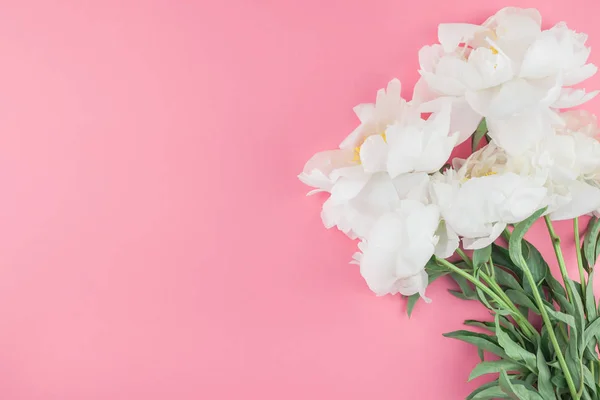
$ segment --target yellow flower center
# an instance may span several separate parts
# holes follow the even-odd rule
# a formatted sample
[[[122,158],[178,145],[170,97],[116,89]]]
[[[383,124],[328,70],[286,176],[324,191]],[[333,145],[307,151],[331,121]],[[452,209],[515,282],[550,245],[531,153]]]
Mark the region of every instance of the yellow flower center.
[[[357,163],[360,164],[361,162],[360,155],[360,151],[362,146],[368,137],[368,136],[361,141],[359,145],[354,148],[354,152],[352,161]],[[385,131],[384,133],[379,134],[383,139],[385,143],[387,143]]]
[[[487,172],[473,176],[471,174],[467,174],[462,180],[463,184],[472,178],[476,178],[490,176],[495,175],[498,173],[493,171],[489,171]]]

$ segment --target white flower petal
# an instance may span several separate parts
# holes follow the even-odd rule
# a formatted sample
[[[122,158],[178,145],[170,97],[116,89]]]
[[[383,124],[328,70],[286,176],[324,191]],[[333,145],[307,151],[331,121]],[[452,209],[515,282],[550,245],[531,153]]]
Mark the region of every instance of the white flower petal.
[[[422,153],[423,145],[423,138],[420,131],[413,126],[407,127],[402,127],[397,125],[388,128],[389,136],[395,136],[395,140],[391,142],[387,162],[387,168],[390,175],[393,178],[397,177],[398,175],[414,171],[414,167]]]
[[[413,104],[417,104],[418,105],[432,101],[439,97],[439,93],[436,92],[430,88],[425,78],[421,77],[417,82],[413,90],[413,96],[412,100]]]
[[[520,77],[525,78],[542,78],[557,74],[561,68],[563,58],[569,56],[562,49],[555,36],[548,32],[544,32],[528,49],[525,55],[520,71]]]
[[[459,245],[459,238],[457,234],[451,229],[449,225],[442,221],[437,229],[436,234],[439,238],[437,245],[435,247],[434,254],[438,257],[443,258],[447,258],[453,255]]]
[[[365,123],[366,122],[372,117],[375,110],[375,105],[371,103],[363,103],[354,107],[353,110],[359,119],[361,123]]]
[[[552,107],[561,109],[566,108],[576,107],[583,104],[597,96],[600,91],[595,91],[588,93],[582,89],[564,88],[561,93],[559,98],[552,105]]]
[[[564,73],[563,78],[563,85],[568,86],[576,85],[590,78],[596,74],[598,69],[596,65],[592,64],[586,64],[580,67],[575,68]]]
[[[386,250],[369,245],[363,254],[360,264],[360,272],[370,289],[377,295],[393,294],[397,293],[395,286],[397,279],[395,272],[395,265],[396,255],[394,251]]]
[[[447,23],[445,24],[440,24],[438,28],[438,39],[445,52],[449,53],[454,51],[459,45],[472,39],[478,31],[479,32],[483,31],[487,28],[477,25],[462,23]]]
[[[570,219],[591,213],[599,208],[600,208],[600,189],[583,182],[574,180],[569,187],[569,192],[571,196],[571,201],[561,207],[550,214],[550,218],[553,220],[561,220]]]
[[[427,84],[430,89],[442,95],[448,95],[459,96],[464,94],[466,90],[466,86],[456,78],[448,77],[433,73],[428,71],[420,70],[419,72],[424,80]]]
[[[420,104],[418,107],[419,111],[425,113],[438,112],[447,102],[451,102],[450,123],[449,132],[458,134],[456,145],[460,144],[469,138],[476,130],[482,119],[480,114],[473,110],[464,97],[437,97],[439,98]]]
[[[331,189],[331,194],[330,201],[338,203],[345,202],[357,196],[369,181],[372,177],[370,175],[364,174],[361,178],[357,179],[352,179],[343,177],[339,179]]]
[[[466,237],[462,239],[464,248],[470,250],[475,250],[484,248],[488,246],[498,239],[507,225],[504,223],[497,223],[493,225],[491,230],[488,236],[481,237],[475,238],[468,238]]]
[[[435,67],[439,61],[445,54],[445,53],[441,45],[436,44],[429,46],[425,46],[420,49],[418,54],[420,69],[430,72],[434,71]]]
[[[490,137],[495,141],[497,145],[506,150],[509,154],[518,155],[523,153],[532,147],[543,138],[553,133],[548,115],[540,111],[541,112],[534,112],[502,118],[490,118],[486,119]]]
[[[487,48],[481,47],[472,51],[467,63],[476,70],[480,77],[478,82],[473,81],[470,88],[479,90],[496,86],[511,80],[514,76],[513,67],[510,59],[502,53],[494,52]]]
[[[306,163],[303,172],[297,176],[306,185],[317,188],[317,191],[330,191],[337,177],[332,175],[335,170],[347,167],[352,165],[352,161],[353,153],[342,150],[332,150],[317,153]]]
[[[405,296],[410,296],[419,293],[425,302],[429,303],[432,301],[426,297],[425,294],[426,287],[428,286],[428,276],[425,270],[421,270],[416,274],[406,278],[400,279],[396,282],[395,288],[397,292]]]
[[[429,175],[424,172],[420,172],[416,173],[410,173],[402,174],[394,178],[392,182],[397,192],[400,199],[409,199],[418,201],[423,203],[427,203],[429,188]]]
[[[360,149],[360,159],[365,171],[369,173],[373,173],[383,171],[386,169],[388,150],[388,146],[384,139],[381,135],[372,135],[366,139]]]

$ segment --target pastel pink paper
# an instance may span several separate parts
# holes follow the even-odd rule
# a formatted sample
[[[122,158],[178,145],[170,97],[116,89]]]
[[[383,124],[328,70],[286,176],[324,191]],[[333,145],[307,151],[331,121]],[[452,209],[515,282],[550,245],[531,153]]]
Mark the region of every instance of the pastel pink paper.
[[[480,21],[507,4],[502,1],[441,0],[299,1],[62,1],[1,2],[0,25],[0,266],[0,398],[8,400],[253,399],[463,399],[479,382],[466,384],[468,373],[478,360],[474,347],[441,337],[442,333],[460,328],[465,318],[486,318],[482,306],[457,300],[446,293],[448,281],[436,282],[428,292],[432,305],[419,304],[410,322],[399,297],[378,298],[369,292],[356,267],[348,264],[356,245],[334,230],[325,231],[318,216],[323,197],[304,198],[307,189],[295,177],[312,153],[335,146],[357,123],[351,107],[368,100],[394,76],[401,78],[408,97],[417,78],[417,50],[435,40],[438,22]],[[573,28],[589,33],[592,48],[600,43],[597,0],[553,1],[512,1],[513,5],[539,7],[547,25],[565,19]],[[550,254],[543,226],[537,226],[532,240]],[[600,88],[600,77],[593,78],[586,87]],[[572,244],[568,238],[565,250],[573,263]],[[570,223],[560,223],[561,231],[569,233]],[[599,99],[587,106],[598,112]],[[600,63],[599,52],[593,52],[592,61]]]

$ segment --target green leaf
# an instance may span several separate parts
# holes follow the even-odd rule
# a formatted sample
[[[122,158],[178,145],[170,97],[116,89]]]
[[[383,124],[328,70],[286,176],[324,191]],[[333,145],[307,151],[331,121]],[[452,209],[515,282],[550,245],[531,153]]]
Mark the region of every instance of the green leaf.
[[[495,266],[495,277],[497,282],[501,287],[508,288],[516,290],[523,290],[522,286],[519,283],[512,273],[507,271],[502,268]]]
[[[534,213],[528,218],[521,222],[515,225],[514,229],[511,235],[509,243],[509,252],[510,258],[514,264],[525,269],[528,266],[522,265],[522,260],[525,259],[522,246],[523,239],[525,234],[528,230],[539,217],[545,212],[546,208],[542,208]]]
[[[526,372],[528,370],[521,365],[513,361],[509,360],[499,360],[497,361],[488,361],[480,363],[473,369],[468,379],[469,381],[477,378],[483,375],[493,373],[500,373],[501,370],[510,371]]]
[[[547,305],[545,305],[546,310],[550,317],[557,321],[565,323],[575,329],[577,329],[577,327],[575,319],[572,315],[570,315],[557,311],[551,307]]]
[[[514,273],[521,281],[523,277],[522,271],[510,258],[509,250],[494,243],[492,245],[492,259],[494,264],[502,266]]]
[[[598,241],[598,237],[600,233],[600,219],[593,217],[589,221],[583,244],[583,253],[587,262],[588,266],[588,271],[594,268],[598,254],[596,250],[597,245]]]
[[[464,323],[465,325],[470,326],[482,328],[487,330],[493,333],[495,333],[495,323],[491,322],[472,320],[465,320]]]
[[[568,341],[567,348],[565,355],[565,360],[570,373],[576,388],[580,388],[583,383],[582,379],[583,367],[581,358],[579,357],[579,353],[577,340],[572,340],[572,339]]]
[[[568,300],[564,295],[564,292],[561,293],[557,291],[553,291],[553,297],[559,305],[561,311],[569,315],[573,315],[575,313],[575,309],[574,307]]]
[[[523,255],[528,267],[532,274],[535,280],[538,285],[550,274],[548,265],[543,258],[540,252],[532,244],[525,240],[523,240]]]
[[[556,374],[558,375],[554,375],[551,379],[551,381],[554,387],[561,389],[566,389],[569,387],[565,378],[562,374],[560,375]]]
[[[572,280],[567,279],[566,284],[570,286],[573,294],[573,299],[570,299],[572,304],[575,309],[573,313],[577,327],[576,337],[578,346],[583,347],[583,334],[586,320],[585,316],[584,307],[579,293],[582,293],[577,288]]]
[[[593,271],[589,274],[588,281],[586,287],[586,294],[585,303],[586,313],[588,321],[592,321],[596,319],[597,315],[596,305],[593,287],[594,275]]]
[[[546,326],[542,326],[540,337],[539,348],[548,360],[553,358],[555,354],[554,349],[549,338],[549,334],[548,330]]]
[[[488,262],[491,256],[491,252],[492,250],[491,245],[488,245],[488,246],[481,249],[474,250],[472,260],[473,258],[473,265],[475,270],[477,270],[483,266],[484,264]]]
[[[508,357],[514,359],[514,360],[523,364],[530,370],[537,373],[537,369],[536,356],[525,349],[511,339],[509,335],[502,330],[497,315],[495,319],[496,327],[496,336],[497,336],[499,345],[503,348]]]
[[[480,400],[503,399],[510,399],[509,395],[503,392],[501,388],[497,384],[487,387],[478,392],[471,397],[467,397],[466,400]],[[474,391],[472,394],[476,392]]]
[[[516,340],[524,346],[524,338],[522,334],[518,331],[510,320],[504,316],[499,315],[500,325],[507,330],[513,340]],[[467,320],[463,323],[468,326],[478,327],[486,330],[495,334],[496,330],[495,322],[480,321],[472,320]]]
[[[537,385],[539,394],[546,400],[554,399],[556,398],[553,390],[553,386],[551,382],[551,373],[547,363],[545,359],[540,346],[538,346],[537,351],[538,384]]]
[[[533,385],[533,384],[537,379],[537,375],[533,373],[528,373],[526,377],[525,378],[524,382],[529,385]]]
[[[519,305],[524,306],[532,310],[539,315],[540,313],[537,306],[534,303],[524,292],[510,289],[505,292],[505,293],[515,304]]]
[[[600,318],[596,318],[592,323],[588,325],[584,332],[583,337],[584,346],[587,347],[594,341],[596,337],[600,336]]]
[[[489,303],[485,294],[482,290],[475,286],[475,290],[478,298],[481,303],[489,309],[494,311],[498,313],[502,313],[503,310],[498,310]]]
[[[584,363],[583,367],[583,371],[584,381],[585,385],[590,388],[595,395],[597,392],[596,383],[595,378],[587,366]]]
[[[462,276],[455,273],[451,273],[450,276],[458,285],[461,290],[457,291],[449,290],[449,292],[459,298],[467,300],[477,300],[477,295],[474,289],[470,285],[468,281]]]
[[[482,139],[486,134],[488,132],[487,125],[485,118],[483,119],[482,119],[475,132],[473,133],[472,138],[471,148],[473,153],[476,152]]]
[[[410,318],[412,314],[414,308],[417,302],[421,298],[420,294],[417,293],[407,297],[407,308],[406,306],[408,317]],[[448,274],[448,271],[438,270],[428,270],[428,283],[431,284],[440,277]]]
[[[507,357],[507,355],[503,349],[498,344],[493,337],[488,335],[464,330],[460,330],[456,331],[443,334],[443,336],[463,341],[464,342],[475,345],[477,347],[503,358]]]
[[[546,286],[549,290],[550,295],[556,300],[558,295],[563,296],[564,300],[568,302],[566,298],[566,293],[564,288],[559,281],[555,279],[553,275],[551,273],[547,274],[544,284],[548,284]],[[563,306],[561,303],[561,307]]]
[[[523,385],[513,385],[505,371],[501,371],[499,379],[500,386],[505,393],[509,395],[511,399],[518,400],[545,400],[538,393],[533,390],[528,388]]]
[[[410,318],[412,314],[414,307],[419,299],[421,294],[417,293],[408,297],[406,309],[408,317]]]

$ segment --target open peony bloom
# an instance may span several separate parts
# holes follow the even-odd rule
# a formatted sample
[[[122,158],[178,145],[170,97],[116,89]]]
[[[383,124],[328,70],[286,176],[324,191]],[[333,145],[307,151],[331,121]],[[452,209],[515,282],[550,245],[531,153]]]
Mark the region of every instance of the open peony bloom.
[[[327,228],[335,226],[352,238],[365,238],[377,217],[394,210],[401,200],[408,199],[427,202],[429,174],[438,171],[447,161],[456,142],[456,135],[450,133],[450,103],[441,104],[440,109],[426,120],[422,119],[418,110],[408,105],[400,96],[400,82],[394,79],[388,85],[387,90],[379,89],[376,104],[363,104],[354,108],[362,123],[341,143],[340,149],[318,153],[309,160],[299,178],[304,183],[315,188],[310,194],[321,192],[331,193],[330,198],[323,204],[322,219]]]
[[[466,160],[454,160],[458,170],[450,169],[435,176],[432,181],[431,188],[433,202],[439,206],[442,216],[451,229],[463,238],[463,244],[466,249],[477,249],[485,247],[497,239],[508,224],[512,224],[522,221],[544,206],[547,199],[547,190],[544,186],[545,178],[520,160],[512,160],[503,150],[490,143]]]
[[[452,293],[463,299],[479,299],[496,318],[492,326],[475,320],[465,324],[490,327],[488,334],[459,330],[446,335],[479,346],[481,361],[470,377],[493,373],[500,376],[474,391],[468,398],[599,399],[596,343],[598,310],[592,279],[600,255],[600,132],[596,116],[584,110],[568,110],[592,99],[599,92],[572,88],[597,73],[597,66],[587,62],[591,51],[586,45],[587,36],[569,29],[564,22],[544,31],[537,9],[504,8],[482,24],[441,24],[438,30],[439,44],[423,47],[419,53],[421,79],[415,86],[411,102],[402,99],[400,82],[393,78],[384,89],[378,90],[375,103],[354,107],[361,124],[335,149],[316,154],[307,163],[298,178],[318,192],[330,193],[320,212],[325,227],[335,227],[359,242],[351,264],[358,264],[366,284],[377,295],[406,295],[409,316],[417,300],[425,297],[428,284],[443,275],[455,281],[460,290]],[[564,283],[557,282],[540,253],[522,237],[539,218],[544,218]],[[580,283],[572,282],[552,220],[571,219]],[[456,145],[471,138],[469,157],[449,160]],[[579,216],[594,214],[582,241]],[[497,362],[483,361],[483,351],[490,351],[501,359]],[[529,318],[533,313],[541,316],[541,324],[533,324]],[[503,233],[511,240],[492,246]],[[472,256],[458,247],[462,240],[462,248],[474,250]]]
[[[360,264],[360,271],[370,289],[378,295],[393,294],[399,293],[407,296],[417,293],[424,297],[428,281],[424,267],[433,254],[438,250],[447,252],[448,243],[440,244],[440,237],[436,233],[440,226],[440,217],[438,208],[434,205],[425,205],[419,202],[411,200],[402,200],[395,211],[382,215],[375,223],[368,239],[362,242],[358,248],[363,252],[355,255],[356,262]],[[459,244],[452,237],[449,243]],[[456,246],[451,250],[454,252]]]
[[[592,134],[597,128],[593,127],[592,119],[589,115],[581,114],[581,120],[577,118],[573,114],[565,116],[567,124],[559,129],[556,134],[546,138],[539,143],[535,152],[531,157],[538,170],[546,170],[548,174],[548,180],[546,184],[550,194],[549,210],[551,219],[556,220],[569,219],[588,214],[600,208],[600,191],[598,183],[600,176],[600,143]]]
[[[411,102],[401,98],[401,83],[396,78],[377,91],[375,103],[357,105],[354,110],[361,123],[341,143],[337,149],[317,153],[307,162],[298,179],[314,189],[308,193],[324,192],[330,194],[322,206],[321,218],[327,228],[336,227],[352,239],[360,239],[359,251],[354,257],[369,287],[377,294],[424,295],[428,282],[425,266],[434,255],[439,265],[455,253],[460,241],[466,249],[483,249],[495,241],[509,225],[518,224],[543,208],[548,221],[576,218],[588,214],[600,215],[600,132],[596,116],[584,110],[563,110],[584,104],[598,93],[572,88],[597,73],[597,66],[587,62],[591,51],[586,45],[586,35],[571,30],[562,22],[547,30],[541,29],[541,18],[536,9],[509,8],[501,10],[482,24],[441,24],[438,30],[439,44],[423,47],[419,53],[421,79],[415,86]],[[453,159],[451,168],[445,169],[455,146],[467,140],[477,130],[472,146],[488,142],[466,159]]]
[[[512,155],[521,153],[552,132],[551,126],[556,118],[554,110],[578,106],[593,98],[598,92],[587,93],[583,90],[570,88],[597,73],[597,66],[587,63],[590,50],[585,45],[587,36],[571,30],[562,22],[548,30],[542,31],[540,14],[535,9],[504,8],[481,25],[463,24],[441,24],[438,33],[440,44],[425,47],[419,52],[422,80],[415,86],[414,101],[421,104],[423,110],[430,108],[431,101],[438,98],[448,98],[456,104],[453,114],[453,126],[460,127],[460,139],[464,140],[472,133],[478,119],[485,117],[491,138]]]
[[[427,201],[429,177],[426,173],[405,174],[393,179],[386,173],[378,173],[352,177],[346,177],[339,179],[333,187],[329,199],[324,203],[321,215],[324,225],[328,228],[335,226],[351,238],[365,238],[376,220],[385,213],[395,210],[403,199],[413,199],[419,201]]]
[[[408,111],[408,107],[407,103],[401,96],[401,82],[397,79],[392,79],[388,84],[386,89],[378,89],[375,103],[366,103],[360,104],[354,107],[355,112],[360,121],[360,125],[342,141],[339,148],[359,151],[362,144],[370,135],[383,135],[387,127],[404,118]]]

